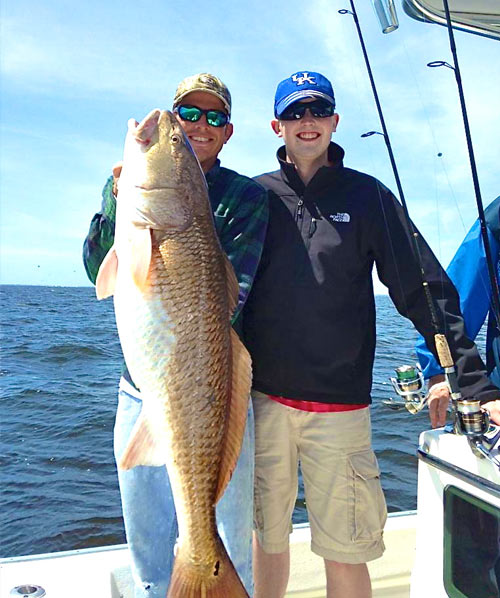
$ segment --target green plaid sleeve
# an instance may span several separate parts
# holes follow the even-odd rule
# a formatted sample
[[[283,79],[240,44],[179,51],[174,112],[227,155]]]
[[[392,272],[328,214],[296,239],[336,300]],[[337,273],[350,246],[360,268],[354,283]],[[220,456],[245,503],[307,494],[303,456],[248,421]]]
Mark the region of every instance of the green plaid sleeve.
[[[218,190],[216,185],[209,190],[211,195],[216,192],[220,193],[219,203],[214,214],[216,227],[223,248],[234,268],[239,284],[239,297],[237,307],[233,315],[232,322],[236,320],[249,294],[257,269],[262,252],[267,227],[268,215],[268,203],[267,192],[258,184],[250,179],[222,168],[226,173],[231,172],[234,176],[220,177]]]
[[[104,258],[113,244],[114,240],[114,236],[116,213],[116,200],[112,193],[113,181],[112,175],[107,180],[102,193],[102,202],[101,211],[94,215],[91,222],[89,232],[84,242],[83,249],[83,260],[86,272],[91,282],[95,284],[99,268]]]

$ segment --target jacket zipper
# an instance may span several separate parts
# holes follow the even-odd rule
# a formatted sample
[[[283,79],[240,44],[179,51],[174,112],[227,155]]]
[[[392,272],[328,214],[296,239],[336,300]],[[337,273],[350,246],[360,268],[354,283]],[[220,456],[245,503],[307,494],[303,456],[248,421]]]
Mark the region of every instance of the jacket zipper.
[[[313,236],[316,231],[317,227],[317,219],[313,217],[312,216],[309,228],[309,233],[308,235],[309,239]]]
[[[303,218],[303,209],[304,201],[302,197],[299,197],[298,204],[297,202],[296,220],[297,222]]]

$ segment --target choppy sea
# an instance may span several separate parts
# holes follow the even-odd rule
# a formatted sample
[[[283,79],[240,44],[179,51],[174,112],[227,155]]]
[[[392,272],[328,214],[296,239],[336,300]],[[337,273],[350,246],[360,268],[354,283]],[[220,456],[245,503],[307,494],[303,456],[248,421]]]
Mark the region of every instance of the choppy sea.
[[[1,350],[0,379],[0,557],[34,554],[123,543],[125,539],[116,471],[112,447],[112,434],[122,360],[115,324],[112,301],[97,302],[93,288],[14,286],[0,286]],[[381,466],[383,486],[390,512],[416,508],[417,461],[415,456],[419,433],[428,427],[428,417],[425,411],[415,416],[387,409],[380,401],[393,395],[389,380],[398,365],[415,363],[414,344],[416,336],[411,324],[397,313],[388,296],[377,296],[377,322],[378,338],[374,375],[372,415],[374,447]],[[294,514],[294,523],[307,520],[301,488]]]

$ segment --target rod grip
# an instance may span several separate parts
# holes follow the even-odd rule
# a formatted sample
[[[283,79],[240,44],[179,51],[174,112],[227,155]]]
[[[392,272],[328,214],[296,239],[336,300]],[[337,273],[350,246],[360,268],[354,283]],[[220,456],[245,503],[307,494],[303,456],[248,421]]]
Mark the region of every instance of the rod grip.
[[[449,346],[446,337],[442,334],[437,334],[434,336],[436,349],[441,367],[446,368],[453,367],[454,365]]]

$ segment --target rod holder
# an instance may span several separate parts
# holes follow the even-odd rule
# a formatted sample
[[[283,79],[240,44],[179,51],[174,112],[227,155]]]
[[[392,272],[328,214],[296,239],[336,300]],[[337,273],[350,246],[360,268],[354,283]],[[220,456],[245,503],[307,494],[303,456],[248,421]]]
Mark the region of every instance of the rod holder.
[[[46,596],[45,589],[40,586],[32,584],[26,584],[18,586],[11,589],[9,596],[11,598],[17,597],[18,598],[41,598]]]

